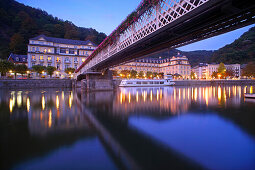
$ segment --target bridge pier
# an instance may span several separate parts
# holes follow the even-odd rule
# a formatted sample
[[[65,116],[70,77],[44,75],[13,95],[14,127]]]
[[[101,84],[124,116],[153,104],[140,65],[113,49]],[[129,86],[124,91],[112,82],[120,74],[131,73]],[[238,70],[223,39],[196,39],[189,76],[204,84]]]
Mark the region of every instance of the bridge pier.
[[[109,70],[108,70],[104,72],[87,72],[84,74],[86,78],[82,80],[81,81],[81,89],[85,91],[98,91],[109,90],[113,90],[114,88],[113,83],[112,72]]]

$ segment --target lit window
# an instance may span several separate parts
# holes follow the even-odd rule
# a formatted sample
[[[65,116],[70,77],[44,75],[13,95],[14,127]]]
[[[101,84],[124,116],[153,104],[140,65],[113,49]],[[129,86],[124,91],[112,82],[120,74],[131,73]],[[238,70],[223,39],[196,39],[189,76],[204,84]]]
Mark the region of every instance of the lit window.
[[[34,55],[32,56],[32,60],[35,60],[36,59]]]
[[[47,49],[44,49],[44,53],[48,52],[47,51]]]
[[[51,49],[48,49],[48,53],[52,52],[51,51]]]
[[[60,57],[57,57],[56,61],[59,62],[60,61]]]
[[[48,56],[48,61],[51,61],[52,60],[51,56]]]
[[[40,60],[43,60],[44,59],[43,56],[40,56]]]

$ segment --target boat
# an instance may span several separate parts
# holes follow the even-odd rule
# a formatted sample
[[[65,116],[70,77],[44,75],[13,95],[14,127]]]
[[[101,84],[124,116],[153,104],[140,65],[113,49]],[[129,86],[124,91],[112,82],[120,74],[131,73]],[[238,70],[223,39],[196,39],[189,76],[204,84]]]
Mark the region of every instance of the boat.
[[[175,82],[173,80],[171,75],[167,75],[166,74],[165,79],[126,79],[122,80],[119,86],[120,87],[151,87],[166,86],[170,86],[175,85]]]
[[[245,93],[244,96],[246,98],[251,98],[255,99],[255,93]]]

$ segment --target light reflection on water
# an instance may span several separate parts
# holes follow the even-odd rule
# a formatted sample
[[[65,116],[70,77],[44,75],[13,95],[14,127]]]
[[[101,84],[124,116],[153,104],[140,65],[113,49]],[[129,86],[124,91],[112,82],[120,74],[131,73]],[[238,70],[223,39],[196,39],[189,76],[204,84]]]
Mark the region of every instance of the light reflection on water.
[[[101,144],[96,144],[96,148],[89,151],[94,152],[98,155],[108,153],[108,158],[102,158],[111,168],[122,167],[118,165],[120,161],[110,156],[114,150],[123,150],[126,156],[141,167],[145,169],[162,165],[161,169],[172,164],[165,164],[161,155],[163,150],[154,143],[160,143],[168,148],[169,154],[173,149],[177,156],[182,161],[193,161],[200,166],[208,168],[232,168],[228,162],[224,167],[221,161],[212,156],[214,151],[214,155],[221,154],[221,150],[215,151],[218,147],[222,147],[227,144],[228,139],[232,140],[232,144],[227,147],[233,155],[246,152],[247,148],[251,150],[246,157],[248,159],[253,159],[255,154],[254,145],[254,138],[255,134],[253,113],[255,104],[254,100],[244,99],[244,93],[253,93],[254,86],[203,86],[201,87],[154,87],[120,88],[115,92],[103,92],[87,93],[78,91],[57,89],[37,90],[0,90],[0,119],[3,130],[10,135],[4,138],[6,143],[10,143],[4,153],[10,156],[11,167],[15,166],[18,162],[26,161],[26,165],[30,164],[36,167],[33,161],[32,157],[37,156],[37,161],[39,166],[42,153],[47,156],[58,147],[61,151],[67,145],[72,148],[74,143],[87,138],[100,139]],[[95,125],[85,113],[86,109],[90,109],[103,128],[102,133],[95,129]],[[149,143],[147,139],[148,135],[153,144],[145,146],[134,144],[131,141],[138,140],[137,137],[141,138],[141,143]],[[103,140],[105,132],[112,135],[114,139],[109,138],[114,144],[109,145]],[[235,161],[241,168],[245,162],[243,159],[235,160],[239,157],[229,157],[227,161]],[[150,149],[153,150],[154,160],[149,166],[145,163],[152,158],[142,151],[147,150],[150,154]],[[214,134],[218,134],[217,145],[212,145],[209,139],[215,138]],[[12,161],[11,155],[18,152],[21,158]],[[21,141],[23,148],[14,145],[15,141]],[[65,154],[71,154],[75,160],[79,155],[64,151]],[[202,144],[201,138],[207,139],[206,144]],[[236,136],[240,138],[239,145],[235,148],[238,142]],[[227,133],[227,129],[232,129],[231,133]],[[80,163],[89,163],[87,159]],[[130,141],[128,145],[124,143],[126,140]],[[0,147],[5,148],[4,141]],[[211,150],[207,150],[206,146],[209,146]],[[47,164],[47,159],[43,159],[43,161]],[[127,132],[129,135],[121,136]],[[212,157],[201,156],[205,154]],[[186,141],[193,141],[190,144]],[[248,168],[254,165],[249,164]],[[115,128],[120,131],[115,132]],[[220,129],[216,126],[221,125]],[[25,153],[23,147],[27,150]],[[33,147],[29,148],[32,143]],[[131,148],[135,148],[133,152]],[[155,147],[158,149],[151,149]]]

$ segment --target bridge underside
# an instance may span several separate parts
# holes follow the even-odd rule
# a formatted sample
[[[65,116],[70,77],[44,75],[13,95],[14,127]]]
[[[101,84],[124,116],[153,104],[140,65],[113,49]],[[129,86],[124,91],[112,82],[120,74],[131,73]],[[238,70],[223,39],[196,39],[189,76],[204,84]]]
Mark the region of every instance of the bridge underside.
[[[210,1],[198,8],[185,15],[155,32],[140,40],[105,60],[95,65],[95,66],[90,69],[96,71],[101,71],[111,67],[143,57],[168,49],[172,49],[215,36],[252,24],[255,23],[255,7],[254,3],[249,0],[213,0],[215,1]]]

